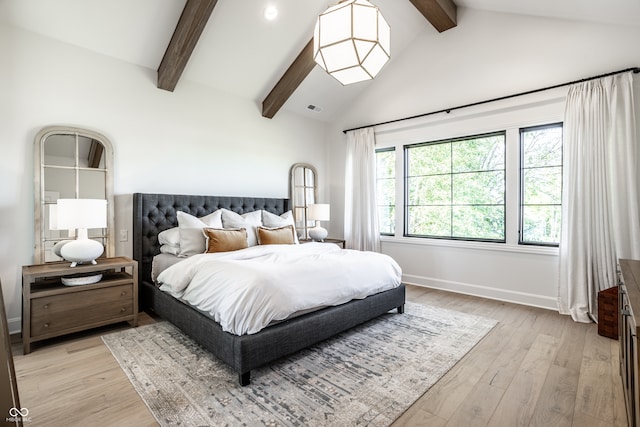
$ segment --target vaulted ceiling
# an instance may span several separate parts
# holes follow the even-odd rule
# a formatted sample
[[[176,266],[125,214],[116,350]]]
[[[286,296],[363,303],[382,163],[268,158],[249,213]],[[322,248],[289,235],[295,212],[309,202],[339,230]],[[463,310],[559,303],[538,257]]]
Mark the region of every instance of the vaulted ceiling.
[[[200,15],[191,12],[192,26],[202,34],[191,38],[198,42],[191,46],[180,46],[171,53],[170,42],[187,1],[183,0],[0,0],[0,23],[11,25],[160,72],[160,85],[178,91],[185,81],[196,82],[237,96],[255,101],[258,115],[263,109],[263,101],[267,101],[267,117],[281,109],[324,121],[332,121],[375,81],[369,81],[343,86],[319,68],[306,63],[297,73],[302,73],[288,83],[290,95],[272,102],[269,95],[289,68],[305,49],[311,39],[317,16],[336,0],[227,0],[190,2]],[[447,12],[454,2],[457,7],[565,19],[640,26],[640,0],[548,0],[524,1],[502,0],[373,0],[390,24],[392,33],[391,59],[385,67],[390,67],[416,37],[426,32],[437,41],[441,34],[425,16],[439,6]],[[264,18],[264,9],[271,4],[280,11],[276,19],[270,21]],[[189,30],[182,35],[187,38],[194,35]],[[162,60],[169,47],[170,58]],[[163,66],[174,72],[163,72]],[[320,107],[312,111],[309,105]]]

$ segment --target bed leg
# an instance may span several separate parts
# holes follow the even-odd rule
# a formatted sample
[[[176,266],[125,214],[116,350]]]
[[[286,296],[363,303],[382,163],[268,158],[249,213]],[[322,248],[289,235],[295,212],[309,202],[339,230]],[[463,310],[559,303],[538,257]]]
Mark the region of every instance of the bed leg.
[[[247,372],[239,374],[239,382],[241,386],[246,386],[250,384],[250,371]]]
[[[405,308],[403,303],[402,305],[397,307],[397,310],[398,314],[403,314],[405,312]]]

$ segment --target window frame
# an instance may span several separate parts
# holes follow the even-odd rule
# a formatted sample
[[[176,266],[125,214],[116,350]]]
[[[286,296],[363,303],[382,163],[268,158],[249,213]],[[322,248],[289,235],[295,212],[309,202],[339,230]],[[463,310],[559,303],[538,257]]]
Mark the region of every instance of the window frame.
[[[395,214],[398,206],[396,198],[394,193],[394,204],[392,205],[394,208],[394,215],[393,226],[394,232],[390,233],[380,231],[380,219],[378,214],[378,230],[380,236],[395,236],[396,227]],[[396,146],[391,146],[387,147],[375,149],[376,161],[377,165],[377,154],[384,152],[393,152],[395,157],[396,153]],[[395,159],[394,160],[394,184],[397,184],[398,172],[395,163]],[[381,206],[378,200],[376,200],[376,210]],[[377,185],[379,179],[376,174],[376,193],[378,189]]]
[[[559,247],[559,242],[536,242],[523,240],[524,218],[524,198],[525,194],[524,163],[524,159],[525,155],[523,134],[528,131],[532,131],[559,127],[561,131],[561,139],[562,147],[564,147],[564,122],[554,122],[546,124],[522,127],[519,128],[519,193],[518,216],[518,245],[527,246],[554,247]],[[564,175],[564,151],[562,148],[561,153],[561,166],[560,203],[559,205],[562,210],[562,202]]]
[[[493,131],[474,134],[452,138],[448,138],[431,141],[408,144],[403,145],[403,173],[404,177],[403,206],[403,237],[452,241],[484,242],[485,243],[501,243],[503,244],[507,242],[507,142],[507,132],[505,128],[504,130]],[[502,239],[496,239],[478,238],[449,236],[441,236],[417,234],[409,233],[409,177],[409,149],[428,145],[447,144],[452,144],[456,142],[494,136],[501,136],[504,151],[503,154],[503,192],[503,201],[502,205],[503,213]],[[451,176],[470,172],[451,172],[447,175]],[[468,206],[485,206],[484,205],[470,205]],[[490,172],[488,171],[475,171],[478,172]],[[455,205],[451,203],[451,209]],[[490,205],[493,206],[501,206],[499,205]]]

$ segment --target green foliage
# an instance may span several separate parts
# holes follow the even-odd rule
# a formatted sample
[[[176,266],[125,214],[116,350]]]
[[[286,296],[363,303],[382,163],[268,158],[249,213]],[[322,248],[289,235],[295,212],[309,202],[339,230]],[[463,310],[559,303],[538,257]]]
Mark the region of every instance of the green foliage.
[[[552,167],[547,167],[523,170],[523,176],[524,180],[523,185],[523,205],[542,204],[561,204],[562,194],[562,166],[554,166]]]
[[[395,206],[378,206],[378,213],[379,227],[380,233],[387,234],[394,234],[395,230]]]
[[[477,239],[498,240],[504,239],[504,226],[505,210],[503,205],[497,206],[455,206],[453,209],[453,232],[454,236],[472,236]]]
[[[450,206],[408,206],[408,222],[407,227],[409,234],[439,237],[450,237],[451,233],[451,210]]]
[[[453,190],[453,203],[459,205],[477,205],[481,204],[504,205],[505,197],[505,175],[504,170],[497,171],[466,173],[451,175]]]
[[[419,176],[443,174],[447,174],[451,172],[451,144],[447,143],[438,143],[434,144],[410,147],[408,150],[409,154],[407,175],[410,177],[415,176]]]
[[[522,131],[523,159],[523,168],[539,167],[546,166],[562,166],[562,126],[548,127]]]
[[[451,204],[451,175],[437,175],[433,176],[427,176],[411,177],[407,179],[408,191],[408,197],[409,205],[447,205]]]
[[[388,150],[384,151],[380,151],[376,152],[376,174],[378,179],[387,178],[395,178],[395,150]]]
[[[486,171],[495,170],[504,170],[505,166],[505,142],[504,135],[497,135],[457,141],[451,143],[452,155],[452,166],[451,170],[453,173],[460,172]]]
[[[560,242],[561,220],[561,205],[555,206],[523,206],[523,226],[521,240],[528,243],[539,243],[554,244]]]

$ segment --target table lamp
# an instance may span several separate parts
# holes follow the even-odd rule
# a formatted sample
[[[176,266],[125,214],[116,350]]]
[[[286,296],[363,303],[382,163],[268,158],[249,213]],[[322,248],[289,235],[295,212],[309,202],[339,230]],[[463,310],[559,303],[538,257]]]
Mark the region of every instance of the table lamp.
[[[75,240],[66,240],[58,243],[54,248],[54,252],[66,260],[71,261],[71,268],[83,263],[97,264],[95,260],[104,252],[104,247],[100,242],[88,238],[88,229],[97,228],[105,228],[107,224],[107,212],[106,207],[107,201],[102,199],[58,199],[56,206],[51,205],[50,218],[50,229],[66,229],[71,230],[71,235],[75,229]]]
[[[328,233],[327,230],[320,226],[320,221],[328,221],[330,218],[330,204],[310,204],[308,207],[308,220],[315,220],[315,227],[311,228],[308,232],[309,236],[312,240],[322,242],[326,238]]]

